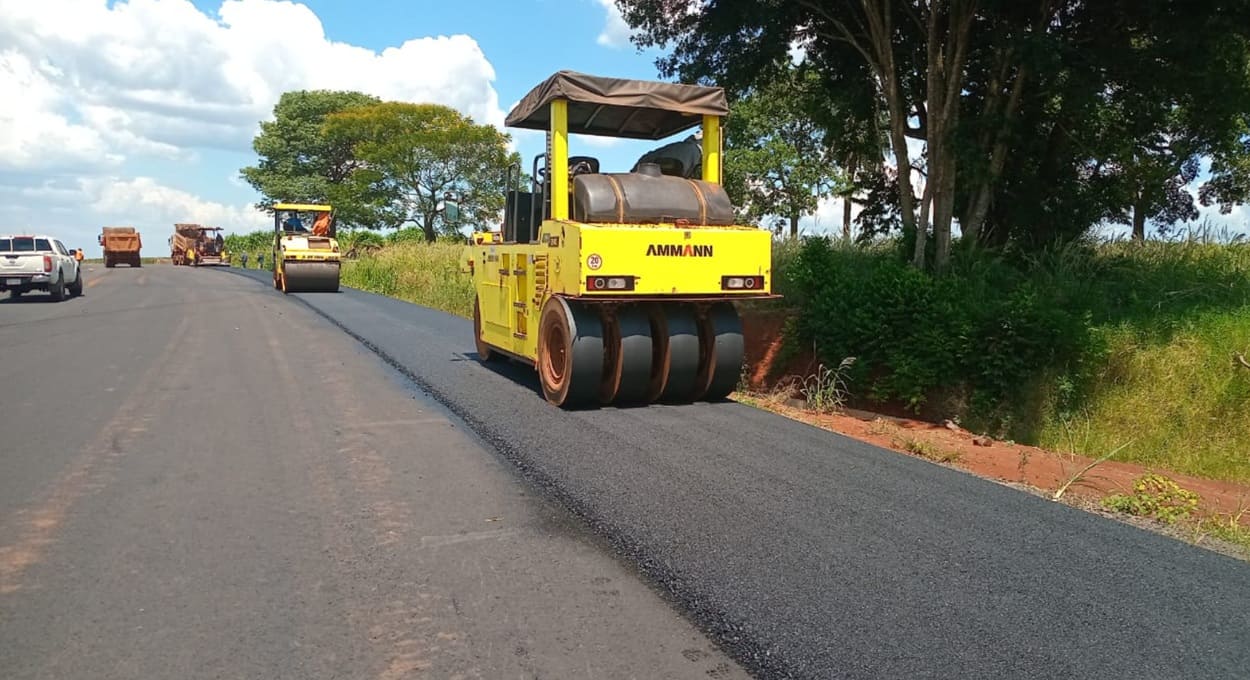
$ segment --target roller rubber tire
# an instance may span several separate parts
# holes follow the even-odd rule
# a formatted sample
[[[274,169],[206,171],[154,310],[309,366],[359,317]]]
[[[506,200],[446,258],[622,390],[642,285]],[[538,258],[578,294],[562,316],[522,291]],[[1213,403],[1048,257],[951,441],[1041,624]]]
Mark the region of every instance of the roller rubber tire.
[[[661,402],[687,403],[693,400],[699,368],[699,338],[697,318],[691,304],[660,304],[658,315],[663,319],[666,355],[661,363],[666,366],[663,388],[656,400]]]
[[[745,347],[741,321],[731,302],[719,302],[710,306],[700,320],[700,339],[701,343],[700,366],[695,399],[710,401],[718,401],[724,399],[736,388],[740,378],[744,356]]]
[[[602,403],[635,404],[647,402],[650,383],[653,347],[650,320],[645,310],[635,306],[620,306],[612,314],[612,329],[605,328],[605,342],[614,343],[615,351],[605,350],[605,373],[600,397]]]
[[[543,308],[539,325],[537,368],[544,396],[550,403],[563,408],[573,408],[596,402],[603,371],[604,354],[602,322],[594,311],[559,297],[550,297]]]

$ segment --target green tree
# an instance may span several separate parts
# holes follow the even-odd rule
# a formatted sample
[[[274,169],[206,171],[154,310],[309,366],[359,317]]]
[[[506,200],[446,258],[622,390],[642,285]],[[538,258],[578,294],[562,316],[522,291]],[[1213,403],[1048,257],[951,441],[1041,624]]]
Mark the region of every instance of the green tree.
[[[434,242],[440,233],[457,233],[462,225],[483,225],[497,221],[504,205],[504,177],[507,166],[520,160],[518,154],[507,152],[509,136],[489,125],[478,124],[453,109],[442,105],[390,102],[340,111],[327,117],[326,132],[331,139],[350,140],[359,165],[351,172],[350,184],[389,199],[371,204],[378,222],[398,229],[411,222],[421,229],[427,241]],[[459,221],[447,221],[443,202],[450,195],[458,206]]]
[[[259,207],[267,209],[277,202],[329,202],[335,206],[340,223],[375,227],[376,210],[369,209],[387,200],[371,187],[347,183],[348,179],[362,164],[353,152],[354,140],[343,136],[330,138],[323,125],[330,114],[381,102],[376,97],[353,91],[304,90],[283,93],[273,110],[274,120],[260,123],[260,133],[253,139],[253,147],[259,158],[258,165],[242,168],[239,175],[262,195]]]
[[[843,190],[843,181],[833,158],[833,146],[825,140],[825,131],[805,111],[806,100],[813,91],[814,73],[806,69],[791,68],[786,70],[780,77],[734,102],[726,126],[725,155],[725,184],[743,218],[754,221],[770,216],[779,216],[788,221],[791,238],[797,238],[800,218],[815,213],[821,199]]]
[[[1144,211],[1166,216],[1167,202],[1155,199],[1183,175],[1192,154],[1211,154],[1219,163],[1208,200],[1226,203],[1242,195],[1246,112],[1250,110],[1250,0],[1110,0],[1106,2],[1039,0],[966,0],[871,2],[864,0],[781,0],[765,3],[736,0],[696,4],[663,0],[616,0],[639,45],[673,47],[657,64],[662,74],[686,81],[715,82],[742,93],[767,80],[798,40],[823,79],[826,111],[856,118],[865,128],[884,118],[896,170],[892,175],[899,219],[915,264],[925,266],[931,253],[938,267],[949,259],[953,220],[969,243],[1002,244],[1013,238],[1028,247],[1077,234],[1131,206],[1133,183]],[[1150,173],[1138,162],[1135,182],[1126,181],[1133,158],[1145,159],[1151,150],[1133,144],[1162,136],[1186,141],[1150,158]],[[1105,125],[1109,108],[1130,112],[1123,125]],[[924,172],[924,192],[916,195],[913,170]],[[920,159],[907,148],[908,139],[924,142]]]

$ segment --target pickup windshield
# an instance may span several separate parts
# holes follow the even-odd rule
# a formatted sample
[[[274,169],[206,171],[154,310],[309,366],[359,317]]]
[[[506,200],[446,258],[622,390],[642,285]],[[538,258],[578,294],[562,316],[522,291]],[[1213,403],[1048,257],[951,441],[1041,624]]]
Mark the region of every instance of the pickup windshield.
[[[48,239],[37,239],[30,237],[14,237],[12,238],[0,238],[0,252],[34,252],[51,251],[52,247]]]

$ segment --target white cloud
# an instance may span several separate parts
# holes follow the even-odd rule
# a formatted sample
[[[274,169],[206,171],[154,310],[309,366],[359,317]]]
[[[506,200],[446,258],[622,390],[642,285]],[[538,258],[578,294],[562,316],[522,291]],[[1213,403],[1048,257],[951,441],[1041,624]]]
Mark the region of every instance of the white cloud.
[[[273,0],[226,0],[215,18],[202,13],[187,0],[132,0],[109,7],[106,0],[0,0],[0,44],[9,45],[0,74],[5,86],[39,94],[29,101],[7,96],[0,104],[0,116],[24,121],[31,133],[34,119],[74,140],[67,146],[99,157],[105,148],[121,153],[171,157],[188,148],[208,147],[247,151],[259,120],[269,118],[273,106],[283,91],[305,88],[357,89],[389,100],[438,102],[454,107],[479,121],[501,126],[503,117],[493,85],[495,71],[475,41],[464,35],[417,38],[379,52],[327,39],[319,18],[305,5]],[[44,136],[21,131],[21,139],[37,148]]]
[[[504,118],[494,86],[495,71],[474,39],[466,35],[419,37],[379,51],[328,39],[318,16],[305,5],[282,0],[224,0],[216,13],[203,13],[188,0],[0,0],[0,229],[45,229],[92,251],[100,224],[132,224],[145,233],[145,247],[159,248],[175,221],[192,221],[245,231],[266,227],[266,218],[247,205],[220,204],[133,170],[126,163],[147,158],[198,164],[198,149],[213,149],[244,157],[251,155],[251,140],[283,92],[295,89],[352,89],[390,100],[442,103],[500,129]],[[235,193],[241,185],[233,175],[222,184]]]
[[[144,252],[159,257],[175,222],[189,222],[222,227],[228,231],[247,232],[268,228],[268,216],[251,205],[232,205],[205,200],[190,192],[165,185],[150,177],[123,178],[113,177],[69,178],[57,177],[22,186],[0,185],[0,232],[31,230],[50,233],[59,237],[70,247],[83,248],[89,257],[99,256],[96,240],[100,227],[107,225],[127,225],[136,227],[143,236]]]
[[[234,206],[204,200],[189,192],[163,185],[148,176],[129,179],[112,178],[81,180],[83,194],[93,198],[88,207],[100,216],[124,215],[133,220],[166,225],[169,230],[174,222],[189,222],[222,227],[229,230],[252,231],[265,228],[267,219],[264,213],[251,206]]]
[[[606,19],[604,27],[597,38],[597,43],[602,46],[616,48],[628,46],[631,35],[631,29],[622,17],[621,13],[614,0],[597,0],[606,12]]]
[[[814,234],[840,236],[842,233],[844,200],[836,197],[828,197],[818,202],[816,214],[800,219],[799,226],[801,234]],[[852,235],[855,234],[854,220],[862,210],[862,205],[852,202],[851,214],[852,222]],[[788,223],[784,231],[788,235]]]
[[[37,65],[30,57],[11,49],[0,53],[0,170],[45,170],[86,166],[93,167],[115,165],[123,160],[119,154],[111,153],[102,135],[91,127],[71,122],[62,112],[67,102],[49,78],[50,67]]]

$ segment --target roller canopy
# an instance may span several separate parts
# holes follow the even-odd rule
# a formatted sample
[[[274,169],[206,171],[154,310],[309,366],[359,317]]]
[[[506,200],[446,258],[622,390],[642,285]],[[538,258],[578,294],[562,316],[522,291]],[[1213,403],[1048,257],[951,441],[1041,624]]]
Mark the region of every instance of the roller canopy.
[[[729,111],[723,88],[673,83],[593,76],[566,70],[556,73],[529,92],[507,116],[505,124],[510,127],[546,130],[550,127],[550,102],[562,98],[568,101],[568,133],[655,140],[661,139],[701,124],[703,115],[725,116]]]

